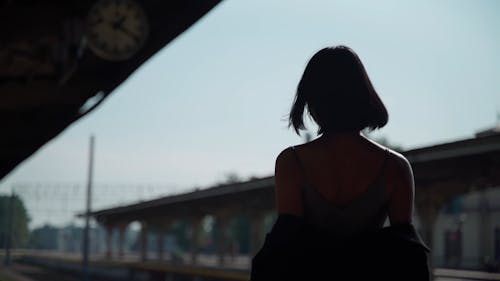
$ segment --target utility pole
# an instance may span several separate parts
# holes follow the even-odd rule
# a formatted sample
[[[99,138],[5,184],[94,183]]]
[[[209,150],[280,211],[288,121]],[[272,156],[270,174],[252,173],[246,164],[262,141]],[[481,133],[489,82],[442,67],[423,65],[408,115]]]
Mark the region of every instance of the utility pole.
[[[82,261],[83,281],[89,281],[89,271],[88,267],[89,259],[89,246],[90,242],[89,229],[89,223],[91,208],[92,189],[93,171],[94,149],[94,136],[92,135],[90,136],[89,155],[89,161],[88,172],[87,187],[86,202],[85,221],[85,225],[83,239],[83,256]]]

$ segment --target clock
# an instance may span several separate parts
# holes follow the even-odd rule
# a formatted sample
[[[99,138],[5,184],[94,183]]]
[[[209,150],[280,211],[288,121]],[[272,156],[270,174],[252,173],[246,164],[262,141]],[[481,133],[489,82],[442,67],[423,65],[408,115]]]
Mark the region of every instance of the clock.
[[[145,43],[148,37],[149,29],[149,24],[146,14],[141,6],[135,0],[98,0],[91,8],[88,13],[86,36],[88,45],[94,54],[106,60],[117,61],[127,60],[136,54]]]

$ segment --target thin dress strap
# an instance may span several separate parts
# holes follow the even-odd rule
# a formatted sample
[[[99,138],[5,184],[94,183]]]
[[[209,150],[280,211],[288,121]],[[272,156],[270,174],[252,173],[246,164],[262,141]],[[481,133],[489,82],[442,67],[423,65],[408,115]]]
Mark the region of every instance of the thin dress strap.
[[[304,189],[304,186],[308,183],[307,178],[305,174],[305,170],[303,164],[300,159],[296,150],[295,146],[291,146],[291,149],[294,156],[297,162],[303,178],[304,183],[305,184],[301,185],[301,189]]]
[[[380,182],[382,179],[385,173],[385,168],[387,160],[389,154],[389,150],[386,148],[384,148],[384,157],[383,161],[379,170],[379,172],[375,181],[376,182]]]
[[[291,146],[292,153],[294,156],[298,165],[300,170],[303,177],[304,184],[301,187],[301,189],[305,189],[304,188],[306,184],[307,186],[308,182],[305,172],[304,166],[297,153],[295,146]],[[389,154],[389,150],[386,148],[384,148],[384,158],[381,167],[377,176],[375,180],[374,179],[374,183],[378,183],[382,180],[385,173],[385,168],[387,160]]]

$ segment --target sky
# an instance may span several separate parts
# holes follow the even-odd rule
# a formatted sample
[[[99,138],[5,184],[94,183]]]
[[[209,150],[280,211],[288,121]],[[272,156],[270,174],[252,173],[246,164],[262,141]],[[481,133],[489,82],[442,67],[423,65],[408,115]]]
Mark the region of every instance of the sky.
[[[273,175],[275,157],[287,147],[304,141],[287,127],[286,120],[299,79],[309,58],[321,48],[338,44],[348,45],[358,54],[390,115],[388,125],[371,136],[387,138],[390,143],[409,149],[473,137],[475,132],[495,126],[500,104],[500,1],[429,1],[313,1],[225,0],[141,67],[125,82],[95,111],[76,122],[26,160],[0,182],[0,193],[17,186],[25,186],[22,191],[47,195],[31,195],[39,201],[61,201],[43,189],[70,196],[82,192],[86,182],[89,135],[94,134],[96,138],[95,173],[96,196],[103,194],[100,207],[141,199],[158,194],[180,193],[197,187],[205,188],[222,181],[231,173],[245,178]],[[77,191],[65,186],[79,186]]]

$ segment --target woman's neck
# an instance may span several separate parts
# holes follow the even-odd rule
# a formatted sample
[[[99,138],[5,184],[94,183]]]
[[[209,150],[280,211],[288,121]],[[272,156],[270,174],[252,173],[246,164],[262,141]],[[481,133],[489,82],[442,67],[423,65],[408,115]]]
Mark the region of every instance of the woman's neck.
[[[339,132],[326,132],[324,133],[317,139],[319,143],[322,143],[328,146],[335,144],[356,143],[362,140],[362,136],[360,131],[343,131]]]
[[[321,137],[324,138],[328,139],[331,138],[357,138],[361,136],[361,132],[359,131],[335,131],[333,132],[327,132],[323,133]]]

